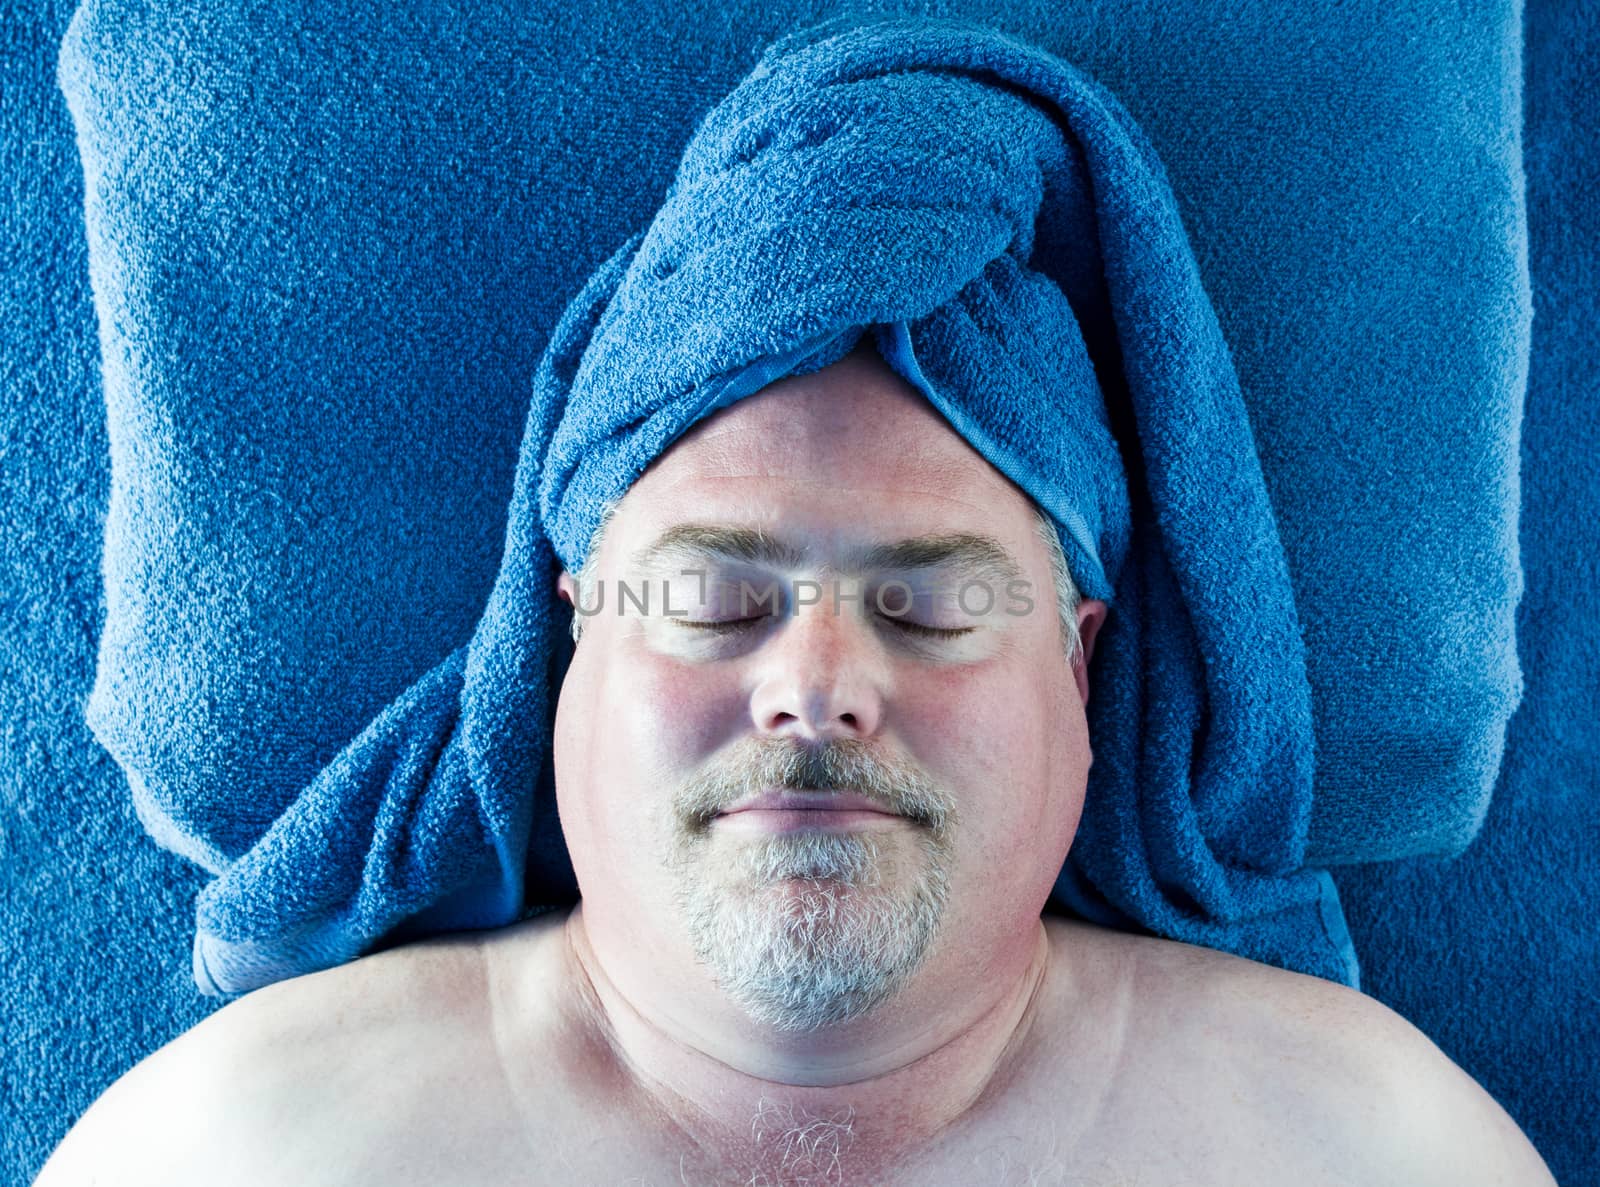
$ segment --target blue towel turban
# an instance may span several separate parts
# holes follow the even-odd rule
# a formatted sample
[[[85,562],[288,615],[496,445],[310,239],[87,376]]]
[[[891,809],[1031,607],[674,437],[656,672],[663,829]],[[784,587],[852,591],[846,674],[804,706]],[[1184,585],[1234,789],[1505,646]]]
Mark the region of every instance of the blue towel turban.
[[[1312,800],[1313,730],[1303,645],[1285,560],[1235,373],[1158,158],[1111,94],[1069,64],[1014,38],[960,21],[833,21],[780,40],[696,131],[660,211],[594,273],[560,319],[536,374],[496,585],[472,639],[394,701],[303,790],[248,851],[218,869],[198,900],[195,977],[207,992],[234,993],[345,961],[377,946],[433,931],[497,926],[576,893],[555,813],[549,743],[556,696],[569,654],[570,609],[553,595],[555,573],[580,568],[602,510],[699,419],[782,378],[827,367],[868,335],[894,370],[1053,518],[1079,589],[1111,605],[1091,666],[1090,739],[1095,755],[1081,827],[1055,889],[1056,905],[1108,926],[1148,931],[1353,984],[1357,969],[1330,878],[1304,867]],[[174,848],[186,847],[187,822],[145,809],[147,824]]]

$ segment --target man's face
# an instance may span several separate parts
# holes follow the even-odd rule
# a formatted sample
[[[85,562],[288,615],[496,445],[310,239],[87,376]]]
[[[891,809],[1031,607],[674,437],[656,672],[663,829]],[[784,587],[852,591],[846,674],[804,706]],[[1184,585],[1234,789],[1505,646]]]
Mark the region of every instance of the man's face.
[[[602,540],[595,586],[583,592],[584,630],[561,691],[555,734],[556,783],[563,830],[583,895],[585,920],[675,988],[703,999],[709,983],[754,1021],[794,1032],[852,1020],[915,986],[925,994],[985,966],[985,952],[1037,930],[1038,917],[1077,826],[1089,763],[1084,665],[1068,668],[1048,557],[1031,504],[866,346],[825,371],[780,382],[697,425],[652,466],[623,498]],[[1103,603],[1084,601],[1078,615],[1086,650],[1104,614]]]

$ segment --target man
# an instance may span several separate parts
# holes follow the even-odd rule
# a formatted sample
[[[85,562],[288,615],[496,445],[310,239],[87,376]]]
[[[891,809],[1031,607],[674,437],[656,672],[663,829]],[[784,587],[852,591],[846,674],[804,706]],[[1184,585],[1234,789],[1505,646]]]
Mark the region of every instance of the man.
[[[651,466],[614,509],[581,577],[562,574],[558,593],[587,612],[556,712],[555,767],[562,826],[583,896],[578,907],[498,931],[431,940],[263,989],[227,1007],[131,1071],[86,1114],[44,1171],[40,1184],[1284,1184],[1550,1184],[1549,1172],[1505,1112],[1414,1028],[1377,1003],[1343,987],[1200,948],[1040,915],[1079,820],[1091,758],[1085,721],[1090,659],[1106,606],[1090,599],[1057,616],[1057,559],[1028,500],[867,347],[814,374],[787,378],[699,423]]]

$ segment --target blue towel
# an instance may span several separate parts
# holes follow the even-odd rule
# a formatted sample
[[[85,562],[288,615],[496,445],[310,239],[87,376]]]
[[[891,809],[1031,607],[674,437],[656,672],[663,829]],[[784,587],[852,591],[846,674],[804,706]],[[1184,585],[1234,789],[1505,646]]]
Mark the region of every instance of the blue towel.
[[[1594,348],[1600,298],[1600,6],[1537,1],[1526,8],[1524,119],[1530,261],[1536,313],[1526,412],[1521,434],[1523,466],[1521,525],[1528,594],[1518,610],[1517,640],[1528,684],[1526,697],[1510,725],[1505,760],[1482,834],[1462,856],[1448,862],[1423,858],[1348,867],[1335,873],[1363,967],[1363,988],[1414,1023],[1502,1103],[1540,1151],[1561,1187],[1600,1187],[1600,835],[1600,486],[1600,354]]]
[[[104,539],[106,614],[88,723],[127,773],[137,810],[156,839],[217,872],[271,860],[284,878],[295,864],[294,826],[336,865],[368,867],[359,827],[327,807],[342,832],[308,827],[340,779],[361,781],[377,838],[370,890],[302,885],[275,909],[304,920],[346,912],[350,935],[379,932],[395,901],[429,902],[429,864],[408,849],[415,819],[445,802],[410,803],[403,749],[432,772],[432,758],[384,707],[422,694],[430,667],[464,660],[502,557],[507,485],[540,330],[558,320],[555,295],[650,215],[679,129],[720,84],[631,51],[600,18],[544,27],[480,8],[397,15],[377,39],[395,50],[370,57],[361,27],[281,12],[297,36],[280,38],[268,9],[194,22],[181,5],[103,2],[80,9],[60,59],[84,165],[90,267],[100,319],[113,478]],[[1509,116],[1500,74],[1480,66],[1457,79],[1454,53],[1432,49],[1434,86],[1415,86],[1409,58],[1384,58],[1360,137],[1288,81],[1330,80],[1296,48],[1309,38],[1331,53],[1347,39],[1301,25],[1250,59],[1237,28],[1152,26],[1137,37],[1053,10],[1048,23],[1079,24],[1077,50],[1123,80],[1185,177],[1205,274],[1253,377],[1255,429],[1305,627],[1316,741],[1310,863],[1460,847],[1477,826],[1514,691],[1509,602],[1515,566],[1513,386],[1518,363],[1517,206],[1506,194]],[[1176,895],[1209,856],[1193,844],[1228,805],[1194,800],[1201,821],[1121,818],[1123,834],[1156,837],[1151,870]],[[536,797],[528,898],[572,893],[545,796]],[[1276,161],[1294,181],[1292,205],[1256,157],[1274,158],[1273,133],[1308,123],[1348,152]],[[649,83],[657,126],[624,144],[607,131]],[[1069,882],[1058,897],[1112,921],[1127,910]],[[335,960],[349,947],[315,926],[294,941]],[[472,895],[415,912],[416,928],[450,921]],[[1055,277],[1085,320],[1097,315],[1083,280]],[[1463,269],[1485,281],[1466,295],[1425,278]],[[1331,281],[1358,257],[1370,281],[1358,294]],[[587,64],[583,92],[525,77],[565,78],[573,60]],[[1138,870],[1096,873],[1128,899]],[[1109,328],[1084,320],[1085,348],[1103,353]],[[1246,83],[1194,64],[1200,62],[1249,64]],[[1416,327],[1367,351],[1375,326]],[[1473,51],[1504,43],[1473,32],[1454,36]],[[1494,152],[1443,152],[1487,135]],[[1295,831],[1267,812],[1259,833]],[[1423,220],[1419,193],[1446,206]],[[1387,16],[1403,32],[1426,13]],[[1273,801],[1294,816],[1298,792]],[[1341,228],[1369,228],[1353,247]]]
[[[1291,968],[1353,983],[1357,970],[1330,878],[1303,868],[1312,801],[1313,735],[1303,645],[1283,553],[1234,371],[1159,161],[1133,120],[1110,93],[1070,65],[1017,39],[955,20],[896,19],[859,26],[840,20],[782,39],[696,132],[660,212],[598,269],[564,314],[539,366],[508,518],[503,565],[474,637],[387,708],[199,897],[195,968],[203,989],[232,993],[346,960],[400,935],[510,923],[528,905],[527,878],[557,888],[571,869],[552,865],[549,729],[570,612],[550,592],[555,563],[579,567],[601,508],[695,421],[783,376],[836,361],[870,330],[881,352],[969,441],[1053,515],[1079,588],[1113,607],[1095,656],[1089,723],[1095,754],[1082,826],[1056,890],[1061,903],[1091,919],[1223,948]],[[151,827],[181,846],[186,822],[168,817]]]
[[[100,1089],[216,1004],[193,993],[189,952],[199,871],[150,844],[129,812],[127,777],[239,853],[379,710],[472,633],[499,567],[508,496],[535,363],[568,295],[657,206],[695,121],[750,68],[766,39],[815,11],[796,4],[682,5],[656,24],[629,19],[627,4],[485,6],[93,0],[75,23],[61,59],[84,159],[55,72],[72,4],[0,2],[0,170],[12,196],[0,229],[16,283],[0,296],[1,514],[11,562],[0,571],[0,708],[0,1010],[18,1040],[0,1047],[0,1182],[25,1181]],[[999,22],[1089,70],[1125,102],[1162,155],[1244,388],[1306,630],[1318,747],[1312,846],[1357,857],[1460,846],[1499,762],[1491,748],[1462,746],[1504,717],[1505,577],[1516,571],[1514,467],[1527,328],[1510,315],[1521,251],[1522,6],[1498,2],[1464,14],[1436,0],[1302,7],[1026,0],[1003,15],[972,1],[939,9]],[[1595,627],[1593,512],[1593,260],[1570,245],[1594,228],[1593,13],[1581,6],[1531,3],[1526,146],[1538,318],[1521,469],[1530,598],[1516,624],[1530,683],[1484,834],[1460,863],[1411,862],[1337,872],[1368,989],[1401,1010],[1509,1106],[1566,1185],[1594,1179],[1594,1092],[1595,863],[1583,844],[1600,820],[1592,716]],[[94,736],[81,721],[99,644],[107,690]],[[162,647],[174,610],[187,628]]]

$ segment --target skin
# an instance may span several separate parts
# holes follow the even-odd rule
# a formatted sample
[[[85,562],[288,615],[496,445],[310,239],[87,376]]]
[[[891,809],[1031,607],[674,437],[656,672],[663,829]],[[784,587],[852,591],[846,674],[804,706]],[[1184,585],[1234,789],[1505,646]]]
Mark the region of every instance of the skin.
[[[814,375],[785,380],[695,426],[632,487],[603,539],[600,579],[625,577],[639,548],[686,520],[764,528],[811,550],[809,561],[777,575],[831,580],[831,563],[851,546],[925,534],[984,533],[1004,544],[1041,598],[1035,614],[976,618],[968,635],[928,642],[871,613],[834,613],[826,601],[715,638],[662,616],[599,614],[587,622],[560,696],[554,757],[562,824],[584,896],[579,907],[494,932],[429,940],[263,990],[227,1007],[123,1077],[85,1116],[44,1171],[40,1184],[119,1183],[1045,1183],[1550,1184],[1549,1172],[1501,1108],[1411,1026],[1360,993],[1230,956],[1040,914],[1078,823],[1092,757],[1086,725],[1089,659],[1106,607],[1090,600],[1077,608],[1085,658],[1068,667],[1031,504],[868,350]],[[681,874],[662,859],[682,830],[673,794],[707,772],[736,772],[749,747],[823,747],[862,745],[894,772],[915,773],[949,797],[948,901],[924,956],[887,1002],[843,1022],[798,1031],[762,1021],[729,997],[697,952],[674,896],[680,877],[735,879],[752,836],[714,820]],[[887,816],[838,828],[870,829],[885,859],[884,894],[903,891],[928,861],[917,820]],[[817,888],[792,880],[746,890],[783,909]]]
[[[999,1054],[1021,1024],[1048,965],[1049,948],[1039,914],[1076,828],[1091,758],[1085,718],[1086,668],[1067,668],[1058,620],[1051,610],[982,619],[973,636],[930,644],[905,639],[889,622],[834,610],[828,598],[730,641],[701,639],[664,615],[594,616],[562,687],[554,749],[562,819],[584,898],[569,924],[572,946],[631,1057],[649,1081],[672,1086],[667,1107],[696,1143],[720,1149],[733,1139],[720,1116],[743,1128],[776,1082],[786,1105],[852,1113],[857,1150],[919,1144],[957,1117],[1004,1066]],[[953,790],[960,814],[949,907],[934,952],[892,1007],[855,1022],[797,1036],[756,1024],[724,997],[693,954],[671,905],[672,885],[656,854],[665,831],[662,793],[751,735],[769,739],[863,740]],[[864,352],[830,376],[781,383],[694,429],[631,489],[604,540],[601,578],[630,575],[623,558],[685,519],[763,526],[826,556],[852,544],[948,532],[991,533],[1022,563],[1035,591],[1049,591],[1049,557],[1033,531],[1032,505],[925,404]],[[916,827],[900,819],[879,833],[894,855],[910,862]],[[1103,602],[1087,601],[1078,610],[1087,648],[1106,612]],[[778,573],[786,579],[831,579],[819,568]]]

